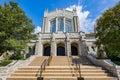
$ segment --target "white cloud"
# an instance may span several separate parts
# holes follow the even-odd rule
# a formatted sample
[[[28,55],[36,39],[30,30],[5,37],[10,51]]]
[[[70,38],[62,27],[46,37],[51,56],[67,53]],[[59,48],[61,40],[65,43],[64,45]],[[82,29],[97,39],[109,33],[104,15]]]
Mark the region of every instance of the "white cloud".
[[[89,33],[94,31],[94,27],[95,21],[97,19],[89,19],[88,16],[90,13],[89,11],[85,11],[83,12],[82,10],[83,8],[84,7],[80,6],[73,5],[65,9],[71,11],[74,9],[72,8],[76,8],[78,17],[79,17],[80,29],[80,30],[84,32]]]
[[[34,31],[35,34],[41,32],[41,27],[39,26],[38,25],[35,29],[35,33]]]

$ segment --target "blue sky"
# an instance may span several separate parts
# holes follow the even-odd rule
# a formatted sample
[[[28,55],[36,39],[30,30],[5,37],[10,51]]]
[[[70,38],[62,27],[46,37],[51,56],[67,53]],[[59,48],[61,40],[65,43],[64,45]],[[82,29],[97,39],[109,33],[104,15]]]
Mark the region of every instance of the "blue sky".
[[[18,2],[20,7],[24,10],[27,16],[32,19],[33,22],[36,27],[36,31],[38,27],[39,30],[42,25],[42,20],[44,12],[45,9],[49,9],[47,10],[52,11],[56,9],[56,8],[60,9],[64,8],[65,9],[71,10],[71,8],[76,7],[78,11],[78,15],[80,19],[80,25],[81,23],[80,27],[82,31],[87,32],[93,32],[94,27],[95,23],[95,20],[100,16],[101,16],[104,11],[114,6],[116,6],[114,5],[120,1],[120,0],[11,0],[17,2]],[[10,0],[0,0],[0,4],[2,4],[6,1],[7,2]]]

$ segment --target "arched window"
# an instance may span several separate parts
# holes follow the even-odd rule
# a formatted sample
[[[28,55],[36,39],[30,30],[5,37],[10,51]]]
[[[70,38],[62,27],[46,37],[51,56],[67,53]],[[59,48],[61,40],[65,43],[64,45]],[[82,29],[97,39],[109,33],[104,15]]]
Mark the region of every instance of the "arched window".
[[[58,18],[58,29],[59,31],[63,31],[64,29],[64,25],[63,18]]]
[[[54,19],[50,22],[51,28],[51,32],[55,32],[56,30],[56,19]]]
[[[65,22],[66,32],[72,32],[72,29],[71,20],[66,20]]]

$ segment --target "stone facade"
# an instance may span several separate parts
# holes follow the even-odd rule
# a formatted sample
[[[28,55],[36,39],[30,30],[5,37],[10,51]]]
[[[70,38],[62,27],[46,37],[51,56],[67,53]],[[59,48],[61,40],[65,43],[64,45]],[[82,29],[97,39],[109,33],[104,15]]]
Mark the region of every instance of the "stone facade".
[[[37,34],[37,39],[35,49],[35,54],[39,56],[63,56],[80,55],[85,55],[89,53],[92,54],[96,55],[96,50],[94,42],[95,42],[95,35],[93,34],[85,34],[84,32],[80,31],[79,23],[78,19],[79,21],[76,11],[76,9],[73,9],[73,11],[69,11],[62,9],[64,10],[57,10],[50,12],[49,12],[46,10],[45,9],[43,21],[42,30],[41,32]]]

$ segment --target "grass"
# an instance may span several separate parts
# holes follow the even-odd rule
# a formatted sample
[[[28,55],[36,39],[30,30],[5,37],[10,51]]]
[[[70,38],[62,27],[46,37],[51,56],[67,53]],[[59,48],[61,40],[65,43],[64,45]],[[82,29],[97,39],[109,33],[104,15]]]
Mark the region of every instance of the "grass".
[[[12,62],[12,60],[3,60],[0,62],[0,66],[6,66]]]

